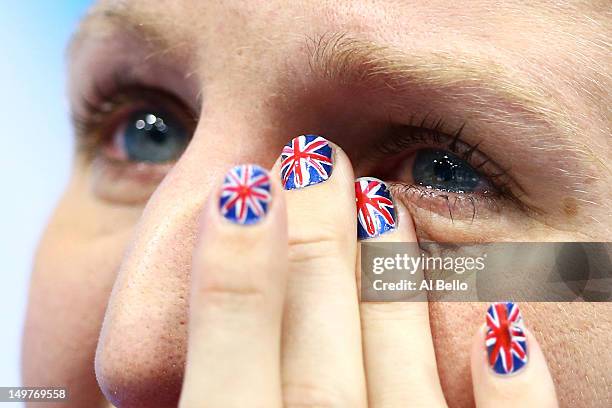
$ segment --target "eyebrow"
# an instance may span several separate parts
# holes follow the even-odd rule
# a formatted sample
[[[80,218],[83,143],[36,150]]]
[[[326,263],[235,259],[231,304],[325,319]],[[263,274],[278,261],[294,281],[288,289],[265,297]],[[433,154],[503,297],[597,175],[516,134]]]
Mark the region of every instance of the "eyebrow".
[[[472,102],[468,108],[480,117],[485,113],[492,118],[491,123],[505,122],[520,130],[531,132],[538,128],[539,143],[546,145],[546,150],[555,149],[573,153],[580,159],[595,162],[612,175],[612,170],[579,136],[581,130],[569,114],[571,107],[565,106],[565,101],[551,93],[544,85],[534,80],[530,81],[524,72],[518,72],[480,54],[434,51],[408,53],[400,49],[355,37],[342,32],[331,32],[314,37],[305,37],[309,65],[312,72],[323,78],[352,85],[386,88],[400,94],[406,90],[436,90],[445,93],[447,99]],[[119,30],[132,33],[156,51],[176,48],[164,27],[176,25],[167,17],[146,18],[146,11],[130,9],[129,3],[109,6],[103,3],[93,7],[71,39],[69,53],[75,52],[81,42],[88,37]],[[492,116],[493,102],[497,102],[497,108]],[[520,121],[510,119],[517,114],[521,117]]]
[[[478,54],[467,54],[438,52],[429,50],[425,53],[409,53],[370,41],[352,38],[342,33],[324,35],[308,41],[309,61],[311,70],[323,78],[346,83],[370,85],[379,84],[400,94],[403,90],[426,89],[447,90],[466,96],[481,97],[486,95],[492,98],[482,98],[482,104],[489,103],[493,98],[504,103],[508,111],[517,112],[533,120],[570,134],[575,130],[575,124],[562,108],[563,102],[551,97],[550,93],[538,83],[525,81],[525,77],[490,59]]]
[[[371,41],[352,37],[345,33],[328,33],[320,36],[309,38],[307,46],[311,71],[323,78],[352,85],[359,84],[371,88],[379,86],[399,95],[417,90],[436,91],[444,94],[447,99],[463,103],[462,111],[473,113],[478,117],[491,116],[490,123],[506,123],[531,136],[536,136],[543,150],[553,150],[573,153],[580,160],[596,164],[610,175],[612,169],[581,136],[581,129],[571,115],[572,109],[563,98],[546,88],[544,84],[525,73],[500,64],[491,57],[471,53],[432,51],[407,53],[403,50]]]
[[[130,33],[145,43],[149,45],[151,49],[159,49],[166,50],[173,47],[167,35],[161,28],[164,23],[169,23],[163,18],[158,17],[149,19],[145,10],[132,10],[128,3],[122,3],[110,5],[103,3],[96,3],[81,20],[77,29],[70,39],[67,50],[69,56],[78,51],[81,43],[92,37],[101,37],[118,31]]]

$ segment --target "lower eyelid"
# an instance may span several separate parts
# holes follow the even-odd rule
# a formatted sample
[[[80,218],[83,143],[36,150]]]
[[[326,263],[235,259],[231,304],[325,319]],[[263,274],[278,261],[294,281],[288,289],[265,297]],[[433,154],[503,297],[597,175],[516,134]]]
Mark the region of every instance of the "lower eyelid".
[[[91,181],[91,188],[96,197],[111,203],[126,205],[143,205],[150,197],[174,164],[159,164],[137,163],[114,159],[100,154],[92,160],[91,167],[92,174]]]
[[[506,205],[502,197],[497,194],[463,193],[452,193],[421,186],[395,182],[389,183],[389,185],[394,197],[398,198],[406,207],[417,207],[439,215],[452,221],[460,221],[472,222],[476,219],[487,218],[493,216],[499,215]]]

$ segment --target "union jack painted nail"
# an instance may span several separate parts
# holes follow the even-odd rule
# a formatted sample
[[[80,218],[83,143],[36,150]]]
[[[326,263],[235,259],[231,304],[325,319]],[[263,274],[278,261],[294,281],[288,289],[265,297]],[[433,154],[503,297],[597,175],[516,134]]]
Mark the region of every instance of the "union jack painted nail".
[[[235,223],[244,225],[251,224],[255,224],[263,218],[267,212],[269,204],[271,200],[270,188],[271,186],[268,171],[256,165],[248,164],[234,167],[226,174],[221,190],[220,200],[219,204],[221,213],[225,218]]]
[[[358,238],[362,240],[364,239],[373,238],[395,229],[396,225],[396,216],[393,202],[389,191],[385,183],[378,179],[371,177],[363,177],[355,180],[355,189],[357,212],[357,222]]]
[[[281,175],[283,187],[287,190],[298,189],[326,181],[331,175],[333,167],[332,156],[332,148],[327,140],[320,136],[307,134],[299,136],[295,138],[285,145],[281,154]]]
[[[502,302],[500,303],[494,303],[488,308],[486,320],[487,329],[485,343],[487,350],[489,364],[496,373],[501,374],[512,374],[524,367],[528,360],[526,339],[524,331],[524,326],[521,314],[517,305],[511,302]]]

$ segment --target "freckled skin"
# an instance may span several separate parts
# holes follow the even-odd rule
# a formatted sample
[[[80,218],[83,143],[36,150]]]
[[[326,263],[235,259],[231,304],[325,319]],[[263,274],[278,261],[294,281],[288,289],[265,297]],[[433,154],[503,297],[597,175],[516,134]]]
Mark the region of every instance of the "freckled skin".
[[[570,197],[568,197],[563,200],[563,209],[565,214],[569,217],[574,217],[578,214],[579,210],[579,206],[574,198]]]
[[[502,48],[517,46],[546,57],[552,51],[538,42],[557,35],[521,21],[523,3],[508,8],[510,17],[478,1],[449,9],[447,2],[400,2],[350,1],[284,2],[198,2],[183,0],[164,4],[128,0],[134,8],[171,23],[167,27],[171,47],[181,50],[184,43],[199,46],[215,58],[192,57],[208,82],[205,105],[191,146],[145,205],[120,205],[101,200],[91,192],[92,167],[80,155],[75,163],[72,178],[48,226],[36,255],[23,343],[23,377],[25,385],[68,386],[71,391],[71,403],[53,405],[60,407],[108,407],[103,394],[119,407],[175,407],[179,396],[186,353],[189,278],[198,212],[210,189],[229,166],[246,161],[271,166],[284,143],[291,137],[339,115],[331,108],[318,116],[315,105],[324,91],[301,97],[300,112],[285,117],[277,113],[286,109],[285,97],[269,86],[275,79],[272,73],[281,56],[295,52],[284,41],[306,27],[319,32],[333,29],[375,32],[399,42],[434,48],[449,42],[459,32],[477,36],[474,45],[485,39]],[[521,303],[524,320],[540,342],[555,381],[562,407],[610,407],[610,377],[612,356],[609,352],[612,308],[610,303]],[[487,304],[433,303],[430,308],[431,323],[441,381],[450,407],[473,406],[469,364],[470,337],[483,322]],[[587,208],[600,222],[579,219],[587,210],[570,197],[562,202],[564,216],[582,221],[560,226],[552,236],[550,228],[510,229],[482,228],[475,232],[459,222],[451,228],[448,223],[414,213],[420,237],[462,240],[506,239],[544,241],[555,235],[575,241],[586,237],[610,241],[610,219],[605,217],[606,208]],[[546,3],[538,4],[545,27],[556,27],[555,13],[546,11]],[[607,183],[589,182],[588,187],[603,197],[612,197]],[[349,91],[338,99],[342,106],[349,106],[355,95]],[[537,41],[526,47],[512,37],[518,35]],[[559,48],[563,58],[576,54],[574,48]],[[354,121],[342,117],[341,128],[348,128]],[[583,128],[596,134],[597,122]],[[70,80],[77,84],[83,79],[75,72]],[[588,45],[580,53],[589,53]]]

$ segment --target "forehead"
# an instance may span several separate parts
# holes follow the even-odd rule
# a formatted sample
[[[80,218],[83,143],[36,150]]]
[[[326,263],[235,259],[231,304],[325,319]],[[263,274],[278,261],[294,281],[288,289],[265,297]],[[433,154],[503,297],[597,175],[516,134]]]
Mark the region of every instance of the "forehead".
[[[227,1],[178,0],[170,2],[150,2],[145,0],[99,1],[96,8],[100,11],[118,12],[140,24],[164,27],[168,35],[187,35],[191,38],[197,38],[207,34],[227,35],[231,30],[233,36],[244,33],[281,31],[285,36],[292,33],[337,30],[383,37],[390,42],[395,38],[407,45],[416,44],[422,41],[438,41],[440,45],[453,43],[460,39],[499,41],[509,46],[516,43],[517,38],[531,39],[530,33],[540,30],[551,35],[558,35],[567,31],[586,34],[587,23],[601,12],[601,17],[605,16],[605,9],[600,10],[587,2],[559,5],[552,2],[505,2],[504,7],[485,1],[449,1],[444,0],[418,1],[328,0],[289,1],[270,0],[266,1],[233,0]]]
[[[204,61],[208,72],[229,70],[235,65],[248,65],[251,72],[264,75],[289,58],[295,60],[304,55],[309,42],[337,38],[346,35],[396,50],[405,56],[416,55],[427,61],[430,56],[443,55],[448,60],[469,66],[473,60],[486,61],[490,71],[504,71],[509,79],[550,88],[556,97],[571,105],[589,105],[606,109],[601,101],[609,98],[608,88],[611,63],[609,41],[611,25],[605,2],[582,2],[514,1],[504,2],[503,7],[489,1],[464,1],[431,0],[427,1],[361,0],[256,1],[244,0],[213,1],[201,0],[181,0],[158,2],[142,0],[105,0],[97,4],[76,37],[73,49],[77,49],[81,39],[116,31],[135,31],[159,52],[173,51],[187,55],[190,59]],[[600,112],[599,119],[607,116],[605,112]],[[575,89],[582,89],[581,95],[576,95]],[[483,70],[474,66],[474,72]]]
[[[517,1],[504,2],[503,7],[493,1],[461,0],[450,2],[446,0],[413,1],[375,0],[309,0],[305,1],[269,0],[226,0],[221,2],[205,0],[182,0],[155,2],[144,0],[104,0],[98,3],[98,9],[125,10],[137,17],[149,16],[149,23],[170,23],[175,28],[184,31],[200,31],[204,24],[211,24],[216,29],[240,27],[244,30],[266,28],[321,29],[340,26],[344,29],[357,32],[382,32],[390,34],[409,32],[421,38],[434,36],[441,33],[491,38],[505,39],[510,42],[506,35],[511,33],[513,38],[522,33],[515,28],[521,27],[530,31],[557,26],[566,29],[586,21],[583,17],[589,17],[603,29],[598,17],[604,18],[608,12],[605,2],[581,2]]]
[[[428,1],[358,0],[258,1],[240,0],[218,1],[196,0],[177,0],[169,2],[151,2],[144,0],[106,0],[98,3],[83,25],[84,31],[99,31],[136,28],[160,48],[183,49],[192,53],[208,51],[216,57],[245,53],[267,54],[295,52],[295,47],[304,46],[304,39],[315,39],[340,33],[393,47],[408,53],[438,52],[442,53],[479,54],[519,70],[528,70],[531,65],[547,73],[541,77],[556,75],[578,80],[593,72],[608,72],[610,63],[608,39],[610,35],[610,20],[604,2],[567,2],[562,5],[547,1],[505,2],[503,7],[488,1],[462,1],[432,0]],[[105,19],[114,24],[96,24]]]

